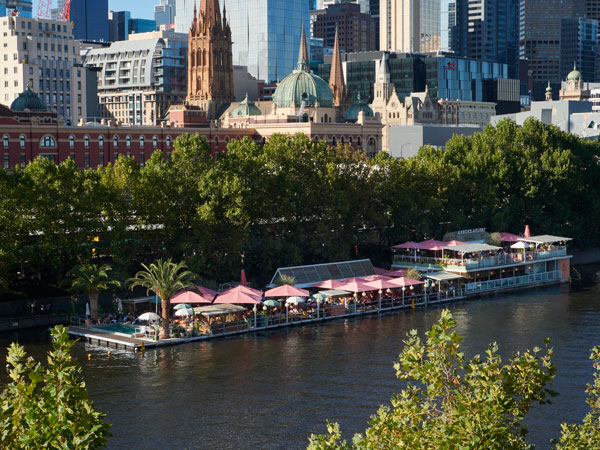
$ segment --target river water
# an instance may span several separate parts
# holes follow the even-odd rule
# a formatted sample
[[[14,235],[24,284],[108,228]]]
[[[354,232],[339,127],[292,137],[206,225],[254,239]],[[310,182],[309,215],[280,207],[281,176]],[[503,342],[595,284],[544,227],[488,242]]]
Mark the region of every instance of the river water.
[[[402,340],[413,327],[424,333],[439,317],[439,307],[287,329],[209,342],[188,344],[139,354],[113,349],[109,358],[105,348],[83,344],[76,345],[75,354],[83,367],[90,394],[97,408],[108,413],[108,421],[114,425],[108,449],[305,449],[309,434],[325,432],[326,419],[338,421],[348,438],[366,428],[369,417],[400,388],[392,366],[402,348]],[[552,337],[558,373],[553,386],[560,394],[551,405],[536,407],[528,417],[531,431],[528,439],[539,449],[550,448],[549,438],[558,437],[560,421],[579,421],[587,411],[584,389],[593,372],[589,359],[589,349],[600,342],[600,285],[594,284],[583,287],[565,285],[456,303],[447,305],[458,322],[458,332],[464,336],[462,347],[468,356],[484,352],[489,342],[497,341],[504,358],[513,352],[543,345],[543,337]],[[47,333],[38,331],[0,336],[0,345],[3,349],[13,339],[19,339],[33,356],[40,359],[48,348]],[[7,374],[1,373],[0,384],[5,385]]]

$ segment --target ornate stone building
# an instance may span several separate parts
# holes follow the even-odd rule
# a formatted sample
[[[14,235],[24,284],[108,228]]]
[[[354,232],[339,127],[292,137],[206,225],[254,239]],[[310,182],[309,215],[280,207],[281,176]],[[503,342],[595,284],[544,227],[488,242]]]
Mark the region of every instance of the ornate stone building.
[[[227,21],[225,7],[222,19],[218,0],[202,0],[199,14],[194,7],[194,18],[189,32],[188,51],[188,91],[186,99],[186,107],[194,109],[199,109],[206,112],[208,121],[218,117],[221,113],[234,99],[232,50],[231,30]]]
[[[576,101],[589,100],[591,96],[590,90],[585,87],[582,75],[577,69],[575,64],[573,70],[569,73],[563,87],[559,92],[559,96],[560,100],[572,100]]]

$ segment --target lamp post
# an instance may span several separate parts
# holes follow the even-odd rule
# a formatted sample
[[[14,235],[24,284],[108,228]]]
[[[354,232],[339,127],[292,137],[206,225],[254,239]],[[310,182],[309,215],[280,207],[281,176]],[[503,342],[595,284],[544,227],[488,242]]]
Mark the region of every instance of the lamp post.
[[[319,318],[320,314],[320,306],[321,300],[319,297],[317,300],[317,319]]]
[[[415,307],[415,301],[414,292],[411,292],[412,295],[411,294],[412,299],[411,304],[412,309],[416,308]],[[415,290],[414,289],[414,286],[411,285],[410,288],[411,291]]]
[[[256,330],[257,326],[257,307],[255,303],[253,307],[254,319],[254,327]]]
[[[381,312],[382,306],[382,291],[381,289],[378,291],[379,295],[379,309]]]
[[[402,305],[405,305],[405,294],[406,288],[404,285],[402,288]]]
[[[286,324],[290,323],[289,322],[289,305],[286,301]]]

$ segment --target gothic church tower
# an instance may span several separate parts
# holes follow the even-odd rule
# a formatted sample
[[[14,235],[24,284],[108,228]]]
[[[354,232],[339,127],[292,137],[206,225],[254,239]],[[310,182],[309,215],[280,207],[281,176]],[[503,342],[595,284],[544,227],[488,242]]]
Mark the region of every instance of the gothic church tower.
[[[201,0],[200,12],[194,6],[194,18],[190,29],[188,41],[188,90],[186,100],[186,106],[199,108],[207,112],[207,116],[209,120],[217,118],[222,110],[234,100],[232,50],[231,30],[226,17],[226,10],[224,6],[222,19],[218,0]]]

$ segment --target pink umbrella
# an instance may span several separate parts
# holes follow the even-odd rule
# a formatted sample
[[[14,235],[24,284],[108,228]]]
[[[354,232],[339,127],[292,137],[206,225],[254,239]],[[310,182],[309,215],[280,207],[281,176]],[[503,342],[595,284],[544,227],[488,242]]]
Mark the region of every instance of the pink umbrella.
[[[353,281],[355,282],[350,282],[342,285],[337,288],[338,289],[342,290],[356,293],[359,292],[364,292],[377,290],[377,288],[374,288],[368,284],[364,282],[359,282]]]
[[[302,297],[306,297],[310,295],[309,291],[297,288],[293,286],[289,285],[284,285],[265,291],[265,297],[290,297],[295,296]]]
[[[522,235],[526,238],[527,238],[531,237],[529,225],[527,225],[525,226],[524,235]]]
[[[261,301],[261,294],[253,294],[247,291],[245,287],[240,285],[234,288],[228,290],[218,295],[213,304],[259,304]]]
[[[398,269],[400,270],[396,270],[388,272],[388,276],[394,278],[402,277],[406,271],[405,269]]]
[[[518,241],[520,238],[520,236],[514,234],[503,232],[502,233],[501,231],[500,236],[501,241],[506,242],[518,242]]]
[[[341,285],[345,283],[343,281],[331,280],[327,280],[318,283],[312,284],[311,287],[321,288],[326,289],[336,289]]]
[[[391,248],[404,249],[415,249],[419,248],[419,244],[417,242],[409,241],[402,244],[396,245]]]
[[[446,242],[434,240],[427,240],[418,244],[418,248],[424,250],[432,250],[436,251],[438,250],[442,250],[445,245],[446,247]]]
[[[400,277],[389,281],[397,287],[401,287],[415,285],[419,285],[424,284],[424,282],[404,277]]]
[[[465,242],[454,240],[446,242],[446,246],[452,246],[461,245],[465,244]]]
[[[200,286],[196,286],[196,290],[199,292],[189,291],[181,291],[175,294],[171,301],[172,304],[185,303],[189,304],[206,303],[211,303],[213,299],[217,296],[218,292]]]
[[[363,282],[368,282],[382,280],[389,280],[394,278],[386,275],[378,274],[377,275],[373,275],[364,277],[359,280]]]
[[[373,281],[366,283],[366,284],[371,287],[375,290],[394,289],[400,288],[397,284],[393,283],[389,280],[375,280],[377,281]]]

